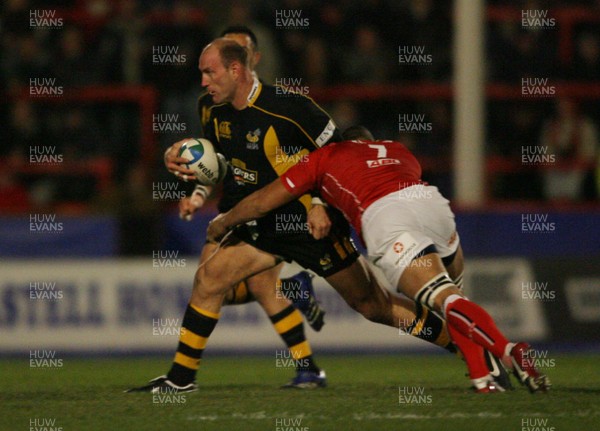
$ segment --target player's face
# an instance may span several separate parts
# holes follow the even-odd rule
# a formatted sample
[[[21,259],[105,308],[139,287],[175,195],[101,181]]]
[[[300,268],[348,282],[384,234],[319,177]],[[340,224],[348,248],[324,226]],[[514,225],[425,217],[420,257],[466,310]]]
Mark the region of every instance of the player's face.
[[[232,70],[224,67],[218,49],[213,47],[208,47],[201,55],[199,61],[199,66],[202,76],[202,86],[205,87],[213,99],[213,103],[224,103],[232,101],[235,93],[236,84],[233,75]]]

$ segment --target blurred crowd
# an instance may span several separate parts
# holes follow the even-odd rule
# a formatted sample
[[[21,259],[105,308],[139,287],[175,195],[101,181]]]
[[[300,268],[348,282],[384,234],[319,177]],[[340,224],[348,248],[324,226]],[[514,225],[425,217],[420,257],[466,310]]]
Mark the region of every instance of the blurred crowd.
[[[449,83],[452,75],[452,3],[429,0],[195,0],[5,0],[1,6],[0,37],[0,89],[9,103],[3,104],[0,116],[4,123],[0,159],[11,160],[28,157],[31,146],[50,145],[67,160],[84,160],[105,156],[114,161],[114,190],[150,187],[151,181],[167,177],[158,160],[150,173],[139,165],[139,108],[129,102],[93,103],[51,103],[28,95],[32,78],[45,78],[62,91],[87,86],[124,85],[150,85],[158,90],[160,113],[177,113],[184,130],[156,134],[161,150],[182,137],[199,134],[195,100],[201,91],[197,60],[202,47],[229,25],[245,25],[256,33],[263,57],[257,71],[263,81],[274,84],[280,79],[301,79],[301,85],[313,88],[344,84],[356,84],[409,86],[424,83]],[[561,162],[573,162],[573,168],[524,170],[496,175],[489,193],[497,199],[537,199],[575,201],[597,198],[598,125],[600,121],[600,99],[551,98],[487,102],[486,148],[489,155],[520,158],[524,147],[543,146]],[[570,41],[572,54],[567,60],[561,57],[558,28],[524,27],[520,21],[496,20],[486,23],[486,72],[488,81],[520,86],[523,77],[547,78],[550,83],[568,81],[583,83],[600,82],[600,29],[597,21],[582,20],[574,25]],[[452,106],[448,100],[396,100],[364,101],[359,96],[324,103],[341,128],[360,123],[370,127],[379,138],[400,138],[425,160],[425,177],[451,196]],[[57,175],[36,175],[1,169],[0,174],[0,207],[25,190],[38,205],[56,201],[111,201],[111,195],[98,198],[91,183]],[[597,15],[600,11],[600,1],[495,1],[487,2],[492,6],[508,6],[541,11],[564,6],[584,7]],[[403,132],[399,126],[399,114],[424,114],[420,121],[431,126],[427,133]],[[398,60],[399,47],[422,50],[426,63],[404,64]],[[40,24],[40,10],[66,12],[64,21]],[[176,49],[175,65],[156,62],[157,48],[160,55]]]

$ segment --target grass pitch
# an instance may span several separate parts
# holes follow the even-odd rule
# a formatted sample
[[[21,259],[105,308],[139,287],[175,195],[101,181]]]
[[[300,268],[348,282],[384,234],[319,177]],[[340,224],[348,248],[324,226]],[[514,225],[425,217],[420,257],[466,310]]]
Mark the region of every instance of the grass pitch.
[[[48,431],[103,430],[253,430],[267,431],[376,430],[476,430],[555,431],[600,429],[600,374],[598,367],[600,355],[564,355],[555,357],[555,366],[547,371],[554,385],[550,393],[531,395],[520,385],[515,392],[504,394],[478,395],[470,393],[463,363],[452,356],[404,355],[318,356],[318,364],[328,372],[329,388],[310,391],[277,389],[293,375],[293,369],[276,369],[273,357],[259,356],[219,357],[207,356],[199,373],[200,391],[190,394],[155,397],[149,394],[125,394],[122,390],[142,383],[168,370],[169,358],[65,359],[61,368],[30,368],[27,360],[0,360],[2,391],[0,398],[0,430],[44,430]]]

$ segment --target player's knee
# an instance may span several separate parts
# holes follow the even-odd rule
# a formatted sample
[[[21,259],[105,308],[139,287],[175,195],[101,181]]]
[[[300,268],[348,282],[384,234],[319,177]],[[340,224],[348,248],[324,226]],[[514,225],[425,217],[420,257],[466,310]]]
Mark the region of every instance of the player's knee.
[[[442,272],[434,277],[423,285],[416,293],[414,299],[423,305],[433,310],[442,311],[442,304],[447,297],[452,294],[461,294],[459,290],[446,272]]]
[[[223,276],[221,278],[219,272],[211,270],[205,266],[201,266],[196,272],[194,280],[194,292],[202,296],[207,295],[221,294],[226,291],[229,285]]]

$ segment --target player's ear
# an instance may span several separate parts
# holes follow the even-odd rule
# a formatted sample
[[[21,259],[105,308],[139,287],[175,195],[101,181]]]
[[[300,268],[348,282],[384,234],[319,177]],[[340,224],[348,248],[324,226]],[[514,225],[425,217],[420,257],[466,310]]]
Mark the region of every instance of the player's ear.
[[[261,57],[262,56],[260,52],[255,52],[253,56],[253,68],[255,68],[260,61]]]
[[[241,64],[237,61],[233,61],[229,66],[229,70],[235,80],[237,78],[241,75],[242,71],[242,67]]]

